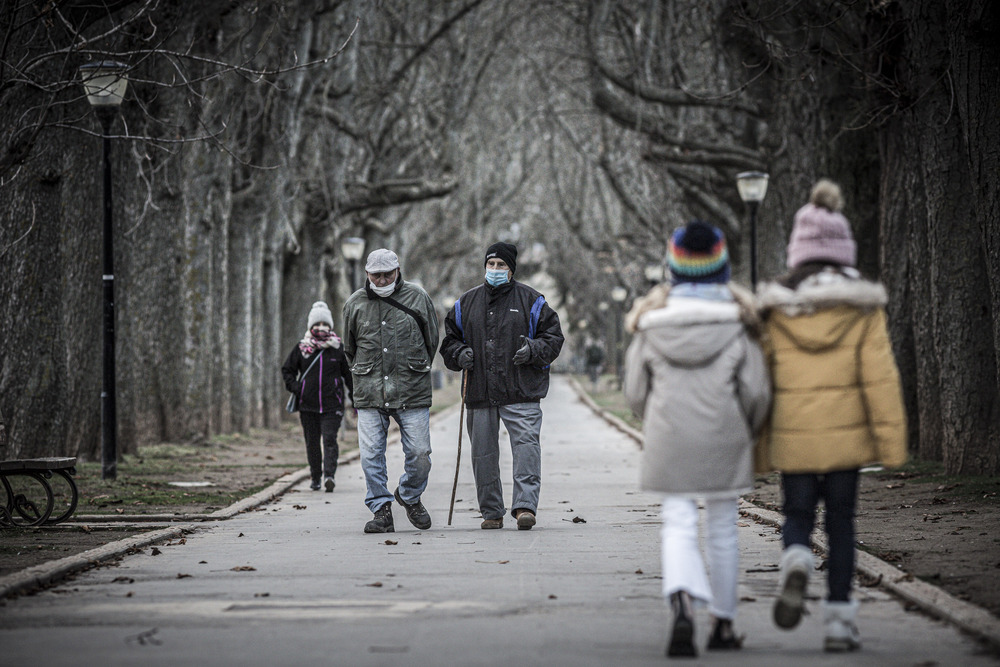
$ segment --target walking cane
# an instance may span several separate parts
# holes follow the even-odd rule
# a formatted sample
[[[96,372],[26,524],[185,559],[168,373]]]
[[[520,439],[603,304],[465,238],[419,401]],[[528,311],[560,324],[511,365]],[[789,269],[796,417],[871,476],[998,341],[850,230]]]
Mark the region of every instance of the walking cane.
[[[466,394],[467,371],[463,370],[462,392],[461,399],[460,418],[458,446],[455,475],[451,497],[451,501],[447,525],[451,526],[455,501],[460,465],[462,438],[464,427],[464,410]]]

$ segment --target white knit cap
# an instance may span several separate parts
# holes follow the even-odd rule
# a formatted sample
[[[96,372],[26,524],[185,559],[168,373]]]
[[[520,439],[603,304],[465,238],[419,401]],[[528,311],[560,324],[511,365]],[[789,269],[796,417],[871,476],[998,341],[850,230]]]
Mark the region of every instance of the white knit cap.
[[[318,301],[313,304],[308,317],[308,323],[307,328],[311,329],[316,324],[320,322],[325,322],[333,329],[333,321],[332,314],[327,304],[322,301]]]
[[[371,252],[368,256],[365,267],[366,272],[375,273],[379,273],[393,270],[399,268],[400,264],[397,255],[392,251],[384,248],[380,248]]]

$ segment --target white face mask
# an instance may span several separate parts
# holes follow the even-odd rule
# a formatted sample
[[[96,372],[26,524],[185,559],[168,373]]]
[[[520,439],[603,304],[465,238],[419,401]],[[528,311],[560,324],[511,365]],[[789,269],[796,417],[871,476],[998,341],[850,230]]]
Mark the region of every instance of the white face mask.
[[[373,292],[380,297],[385,297],[390,296],[393,292],[395,288],[395,282],[390,283],[384,287],[380,287],[376,286],[373,282],[369,281],[370,286]]]

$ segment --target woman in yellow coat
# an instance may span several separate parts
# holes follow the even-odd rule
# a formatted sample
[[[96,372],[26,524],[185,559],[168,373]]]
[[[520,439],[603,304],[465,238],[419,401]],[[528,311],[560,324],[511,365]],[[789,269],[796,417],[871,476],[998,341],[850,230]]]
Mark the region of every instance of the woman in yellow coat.
[[[809,574],[814,569],[810,541],[818,501],[822,498],[826,508],[826,532],[829,540],[828,595],[824,602],[825,650],[854,650],[861,646],[856,624],[857,602],[850,599],[854,560],[854,520],[859,469],[866,464],[901,465],[906,459],[906,427],[898,372],[889,342],[884,307],[888,299],[883,285],[863,279],[855,269],[856,247],[848,222],[841,213],[842,197],[838,185],[823,179],[814,186],[809,202],[797,212],[787,252],[788,274],[759,288],[760,305],[765,319],[765,350],[771,373],[774,394],[771,421],[758,452],[757,470],[779,470],[782,474],[784,525],[780,592],[773,611],[777,626],[790,630],[800,621]]]

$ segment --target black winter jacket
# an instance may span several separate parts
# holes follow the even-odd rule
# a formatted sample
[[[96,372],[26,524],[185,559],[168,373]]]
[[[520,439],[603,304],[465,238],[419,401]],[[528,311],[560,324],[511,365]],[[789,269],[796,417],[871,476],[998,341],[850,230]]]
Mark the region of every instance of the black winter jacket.
[[[549,366],[558,356],[564,341],[557,313],[546,303],[542,305],[534,335],[528,342],[531,353],[529,363],[515,366],[512,358],[520,346],[520,337],[529,338],[529,320],[532,307],[542,294],[522,283],[514,281],[495,288],[485,283],[463,294],[445,318],[445,336],[439,349],[447,369],[462,370],[457,358],[463,349],[472,347],[474,365],[467,375],[466,404],[471,409],[538,401],[546,396],[549,384]],[[461,331],[455,318],[458,308],[461,312]]]
[[[349,396],[353,396],[353,382],[342,344],[338,344],[336,348],[321,348],[321,357],[316,359],[315,353],[306,358],[296,344],[281,369],[283,380],[288,391],[299,395],[299,411],[320,413],[333,412],[343,413],[345,396],[344,387],[348,390]],[[304,377],[300,376],[308,369],[308,373]]]

